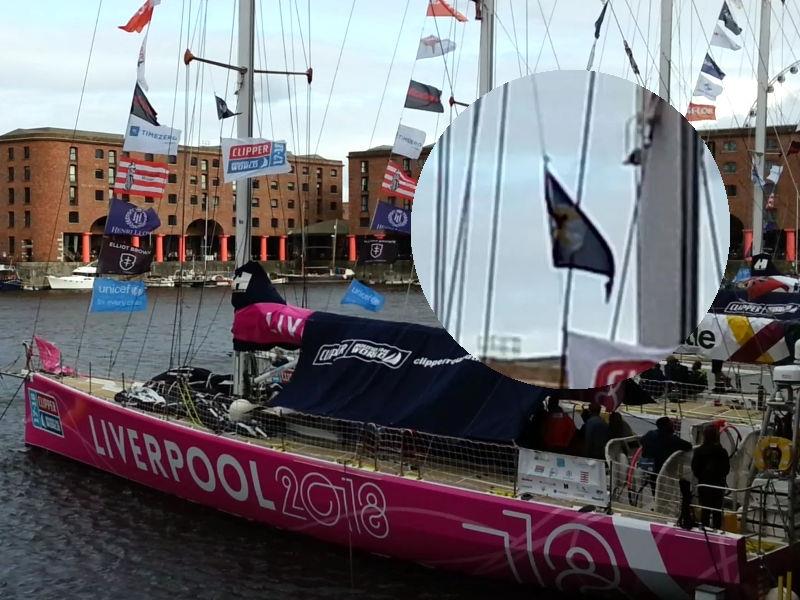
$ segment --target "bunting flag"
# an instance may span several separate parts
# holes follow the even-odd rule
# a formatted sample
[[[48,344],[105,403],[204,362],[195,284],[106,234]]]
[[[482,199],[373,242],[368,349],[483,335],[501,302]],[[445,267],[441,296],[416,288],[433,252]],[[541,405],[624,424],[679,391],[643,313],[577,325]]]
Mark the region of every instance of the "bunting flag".
[[[37,348],[41,365],[45,372],[61,375],[72,376],[78,374],[73,368],[62,366],[62,357],[60,349],[53,343],[38,336],[34,336],[33,340]]]
[[[609,278],[606,287],[606,302],[610,299],[615,270],[613,254],[608,244],[597,229],[570,197],[553,175],[545,168],[545,197],[550,218],[553,263],[556,268],[574,268],[604,275]]]
[[[381,188],[381,195],[394,195],[413,199],[418,181],[405,174],[399,164],[390,160],[387,165]]]
[[[722,8],[719,16],[719,20],[723,23],[725,27],[729,30],[735,35],[741,35],[742,29],[738,24],[733,17],[727,4],[727,2],[723,2]]]
[[[121,158],[118,163],[114,188],[114,192],[131,195],[135,194],[157,198],[163,196],[168,179],[169,171],[166,163],[144,161],[132,158]]]
[[[388,202],[379,201],[376,207],[371,227],[371,229],[380,230],[390,230],[408,234],[411,234],[411,211],[406,209],[396,207]]]
[[[230,110],[225,101],[225,100],[215,95],[215,101],[218,118],[220,120],[241,114],[241,112],[235,113]]]
[[[690,102],[686,116],[687,120],[689,121],[716,120],[715,111],[716,106],[712,105],[692,103]]]
[[[698,79],[693,95],[694,97],[702,96],[707,98],[712,101],[716,99],[719,94],[723,91],[723,87],[705,74],[701,72]]]
[[[601,29],[605,16],[608,5],[608,0],[606,0],[603,5],[601,12],[598,18],[595,22],[594,41],[591,49],[589,58],[587,66],[587,70],[591,70],[592,65],[594,60],[597,42],[599,39]]]
[[[737,39],[735,35],[718,21],[715,27],[710,43],[714,46],[734,50],[740,50],[742,46]]]
[[[150,23],[153,13],[154,7],[160,3],[160,0],[146,0],[144,4],[138,9],[125,25],[117,27],[127,32],[134,32],[138,33],[142,31],[144,27]]]
[[[433,86],[423,84],[411,79],[409,86],[404,106],[408,108],[433,112],[443,113],[444,109],[441,100],[441,91]]]
[[[400,124],[396,136],[392,150],[392,154],[397,154],[412,159],[418,159],[421,153],[425,141],[426,135],[425,131],[406,126]]]
[[[93,283],[93,290],[90,308],[90,312],[138,312],[147,309],[147,300],[144,281],[119,281],[114,279],[97,277]]]
[[[142,88],[138,82],[135,86],[130,113],[131,114],[155,126],[159,126],[157,119],[157,113],[145,95]]]
[[[145,78],[145,57],[147,38],[147,34],[144,35],[142,42],[137,63],[137,84],[145,91],[149,90]]]
[[[766,180],[776,185],[778,182],[784,167],[779,165],[772,165],[769,173],[766,178]]]
[[[114,241],[105,236],[101,246],[97,268],[99,274],[141,275],[149,271],[153,260],[153,251]]]
[[[786,157],[794,154],[800,153],[800,141],[792,140],[794,141],[791,141],[786,153]]]
[[[145,235],[154,231],[161,225],[159,217],[153,208],[143,209],[123,200],[112,197],[104,231],[105,235],[129,235],[136,236]]]
[[[181,130],[159,125],[157,119],[157,113],[145,95],[139,83],[136,83],[130,113],[123,146],[123,151],[129,151],[166,155],[176,155],[180,138]]]
[[[762,189],[766,184],[766,180],[762,179],[755,164],[753,164],[751,172],[751,179],[754,184],[758,184]]]
[[[455,50],[456,46],[455,42],[448,39],[441,39],[434,35],[430,35],[420,40],[417,56],[417,60],[442,56]]]
[[[396,262],[398,253],[397,244],[395,240],[362,240],[360,247],[357,264],[390,264]]]
[[[444,0],[429,0],[427,12],[427,16],[436,17],[452,17],[461,22],[467,22],[467,17],[459,12],[447,2]]]
[[[706,54],[703,64],[701,68],[701,72],[709,75],[715,78],[720,80],[724,80],[725,74],[719,67],[710,55]]]
[[[384,307],[385,299],[381,294],[373,290],[367,286],[354,279],[352,281],[340,303],[343,304],[352,304],[357,305],[374,312],[380,311]]]

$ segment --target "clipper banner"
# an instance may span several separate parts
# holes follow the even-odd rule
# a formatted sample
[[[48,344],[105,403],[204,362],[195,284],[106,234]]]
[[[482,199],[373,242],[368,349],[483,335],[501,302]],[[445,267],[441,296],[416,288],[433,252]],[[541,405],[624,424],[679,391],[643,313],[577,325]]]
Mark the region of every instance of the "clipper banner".
[[[231,139],[221,138],[224,173],[224,181],[229,182],[250,177],[255,177],[263,175],[289,173],[291,169],[286,152],[286,141],[273,141],[259,138]]]

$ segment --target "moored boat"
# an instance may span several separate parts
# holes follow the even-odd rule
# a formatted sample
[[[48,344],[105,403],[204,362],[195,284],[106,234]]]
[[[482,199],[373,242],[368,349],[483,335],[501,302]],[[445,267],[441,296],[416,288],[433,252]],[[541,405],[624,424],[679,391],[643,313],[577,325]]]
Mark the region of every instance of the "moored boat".
[[[23,289],[23,283],[18,274],[16,269],[10,260],[4,261],[4,259],[0,259],[0,291],[17,291]]]
[[[97,275],[97,267],[95,263],[90,264],[78,267],[72,271],[71,275],[65,276],[58,276],[48,275],[46,279],[51,290],[92,290]]]

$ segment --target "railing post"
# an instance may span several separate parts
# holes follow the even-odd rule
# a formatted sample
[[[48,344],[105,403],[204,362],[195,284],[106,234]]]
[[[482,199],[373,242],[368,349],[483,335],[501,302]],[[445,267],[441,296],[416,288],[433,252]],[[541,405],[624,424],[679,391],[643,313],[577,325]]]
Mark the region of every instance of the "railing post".
[[[92,364],[90,360],[89,365],[89,393],[91,396],[92,392]]]

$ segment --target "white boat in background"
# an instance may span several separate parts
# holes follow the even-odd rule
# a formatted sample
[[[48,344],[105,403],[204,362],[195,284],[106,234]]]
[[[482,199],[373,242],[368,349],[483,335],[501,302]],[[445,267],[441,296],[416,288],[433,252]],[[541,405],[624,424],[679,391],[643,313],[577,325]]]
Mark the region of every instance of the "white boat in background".
[[[346,282],[352,280],[356,273],[352,269],[340,267],[331,268],[327,267],[307,267],[304,273],[279,273],[278,278],[284,279],[288,282],[324,283],[339,282]],[[272,280],[274,284],[277,280]]]
[[[163,276],[153,275],[148,277],[144,280],[146,287],[150,288],[153,287],[175,287],[175,282],[172,276]]]
[[[46,277],[50,289],[55,290],[91,290],[93,287],[93,283],[97,275],[97,270],[96,263],[92,263],[79,267],[73,270],[71,275],[65,276],[54,276],[50,275]]]

